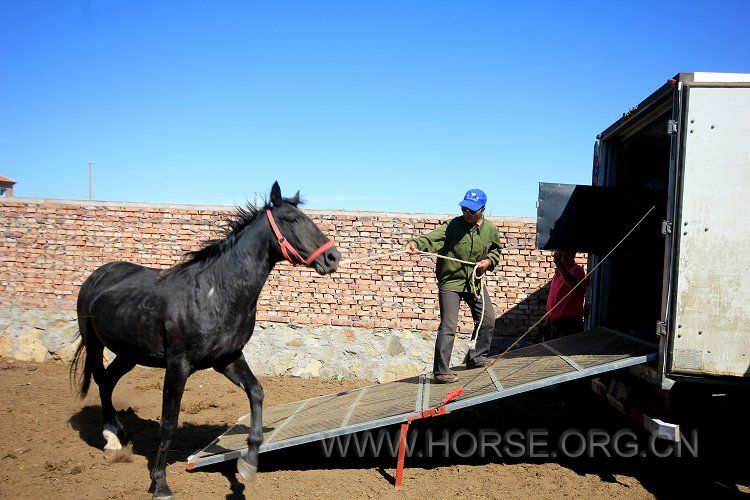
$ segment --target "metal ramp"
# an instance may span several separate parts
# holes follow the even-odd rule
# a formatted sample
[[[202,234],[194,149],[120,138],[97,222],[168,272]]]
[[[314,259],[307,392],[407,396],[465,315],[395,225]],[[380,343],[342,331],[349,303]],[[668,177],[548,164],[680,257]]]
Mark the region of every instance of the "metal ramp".
[[[444,406],[448,412],[571,380],[582,378],[639,364],[656,359],[658,348],[656,344],[630,335],[605,328],[598,328],[586,332],[510,351],[485,370],[454,369],[460,378],[454,384],[432,384],[429,374],[339,393],[326,395],[264,409],[264,441],[260,448],[261,453],[337,436],[405,422],[416,413],[438,405],[449,392],[463,386],[463,395]],[[188,458],[188,469],[239,458],[246,449],[249,416],[245,416],[236,424],[204,448]]]

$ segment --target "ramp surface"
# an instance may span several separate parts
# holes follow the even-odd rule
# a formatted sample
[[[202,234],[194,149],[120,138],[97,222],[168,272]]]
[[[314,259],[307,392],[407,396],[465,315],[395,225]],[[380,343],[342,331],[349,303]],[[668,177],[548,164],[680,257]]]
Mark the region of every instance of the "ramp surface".
[[[259,452],[264,452],[360,431],[405,422],[409,416],[439,404],[451,390],[465,385],[462,396],[445,406],[447,411],[457,410],[543,387],[643,363],[657,359],[657,344],[606,328],[597,329],[555,340],[510,351],[486,369],[467,370],[460,368],[453,369],[460,377],[454,384],[433,384],[428,374],[340,393],[326,395],[287,404],[265,408],[263,416],[264,440]],[[189,469],[237,458],[245,451],[250,416],[245,416],[235,425],[204,448],[188,458]]]

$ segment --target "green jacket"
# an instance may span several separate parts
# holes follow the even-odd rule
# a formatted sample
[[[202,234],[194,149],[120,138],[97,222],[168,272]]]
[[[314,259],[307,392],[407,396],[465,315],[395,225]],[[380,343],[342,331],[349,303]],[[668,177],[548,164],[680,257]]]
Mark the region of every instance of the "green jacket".
[[[491,261],[490,271],[500,262],[502,245],[499,240],[497,228],[488,220],[483,218],[480,226],[469,224],[461,215],[442,224],[432,231],[412,240],[419,250],[434,253],[472,262],[477,262],[485,258]],[[440,290],[466,292],[471,291],[470,280],[473,270],[471,266],[448,260],[437,258],[436,273]]]

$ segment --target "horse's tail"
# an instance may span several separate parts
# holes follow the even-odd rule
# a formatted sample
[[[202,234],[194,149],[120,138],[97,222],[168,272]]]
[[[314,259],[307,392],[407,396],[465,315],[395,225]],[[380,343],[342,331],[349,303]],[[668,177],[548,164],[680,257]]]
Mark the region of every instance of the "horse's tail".
[[[103,370],[103,354],[104,346],[92,328],[87,305],[87,283],[83,284],[79,293],[77,308],[80,340],[72,359],[69,374],[72,388],[77,386],[77,391],[80,398],[84,398],[87,394],[90,386],[91,379],[95,372]],[[81,361],[83,361],[83,366],[81,371]]]
[[[91,377],[93,373],[93,370],[88,370],[87,363],[84,361],[83,371],[81,374],[80,369],[81,357],[86,354],[86,346],[83,333],[81,336],[81,340],[75,351],[70,367],[70,374],[71,386],[76,387],[79,397],[81,398],[85,397],[89,390]]]

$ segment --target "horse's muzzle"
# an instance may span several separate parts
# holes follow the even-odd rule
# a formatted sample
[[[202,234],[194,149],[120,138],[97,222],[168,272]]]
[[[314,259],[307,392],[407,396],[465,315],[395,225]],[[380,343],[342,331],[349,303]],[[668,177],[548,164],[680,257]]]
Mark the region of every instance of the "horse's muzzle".
[[[329,274],[335,272],[338,268],[341,258],[340,252],[334,247],[333,247],[322,254],[313,262],[313,266],[317,272],[321,275]]]

